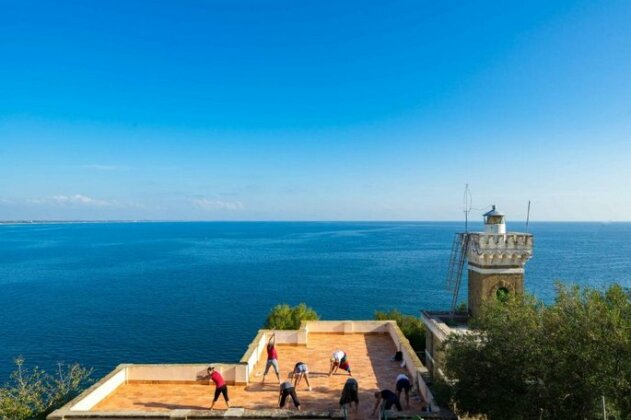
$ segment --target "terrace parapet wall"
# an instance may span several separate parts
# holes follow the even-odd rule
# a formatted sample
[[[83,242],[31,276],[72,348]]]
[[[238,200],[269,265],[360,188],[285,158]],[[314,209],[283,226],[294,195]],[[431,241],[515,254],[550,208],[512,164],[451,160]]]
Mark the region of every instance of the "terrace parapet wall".
[[[118,419],[180,419],[232,417],[251,418],[269,418],[269,412],[275,413],[270,417],[291,418],[340,418],[337,410],[317,413],[299,412],[285,410],[250,410],[241,408],[220,412],[185,410],[172,410],[166,413],[137,411],[131,412],[122,412],[90,411],[101,401],[111,394],[120,386],[127,383],[208,383],[207,368],[211,364],[221,373],[228,384],[237,385],[248,385],[251,375],[266,349],[266,345],[271,335],[275,333],[277,345],[308,346],[310,333],[327,334],[388,334],[396,347],[402,351],[406,370],[430,409],[430,413],[438,414],[441,409],[435,404],[433,396],[422,376],[428,372],[395,321],[303,321],[298,330],[259,330],[257,334],[238,363],[159,364],[122,364],[110,373],[63,407],[48,416],[48,420],[85,419],[97,419],[101,420]]]

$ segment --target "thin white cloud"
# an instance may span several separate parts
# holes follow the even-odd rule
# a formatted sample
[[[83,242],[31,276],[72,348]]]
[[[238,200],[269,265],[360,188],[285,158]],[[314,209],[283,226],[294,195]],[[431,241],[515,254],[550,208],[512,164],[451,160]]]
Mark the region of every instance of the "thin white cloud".
[[[57,204],[64,205],[68,204],[77,205],[93,206],[102,207],[112,206],[115,204],[109,201],[92,198],[84,195],[78,194],[73,195],[56,195],[52,197],[52,201]]]
[[[111,201],[103,200],[90,197],[80,194],[75,194],[73,195],[57,195],[47,198],[40,199],[38,198],[25,200],[27,204],[42,205],[74,206],[99,207],[108,207],[117,206],[118,203]]]
[[[244,208],[244,206],[241,201],[234,201],[212,200],[203,198],[201,199],[195,199],[191,201],[195,206],[204,210],[240,210]]]

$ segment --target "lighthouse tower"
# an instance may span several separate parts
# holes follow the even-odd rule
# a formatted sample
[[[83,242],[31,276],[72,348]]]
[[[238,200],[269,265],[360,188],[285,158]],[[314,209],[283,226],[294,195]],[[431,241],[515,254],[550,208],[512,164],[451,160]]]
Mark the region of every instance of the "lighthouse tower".
[[[484,214],[484,232],[468,234],[467,258],[468,264],[468,308],[472,316],[479,314],[482,304],[490,299],[502,299],[510,294],[521,294],[524,290],[524,268],[527,261],[532,257],[533,243],[533,235],[526,233],[506,232],[505,216],[493,205],[492,210]]]

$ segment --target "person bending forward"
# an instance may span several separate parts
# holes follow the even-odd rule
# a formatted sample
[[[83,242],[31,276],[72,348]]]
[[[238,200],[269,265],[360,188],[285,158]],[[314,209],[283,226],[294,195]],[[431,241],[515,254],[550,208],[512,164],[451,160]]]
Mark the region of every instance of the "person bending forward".
[[[309,381],[309,377],[308,366],[302,362],[297,362],[291,374],[293,378],[294,382],[294,387],[297,388],[303,376],[310,392],[312,388]]]
[[[381,402],[382,406],[382,410],[389,410],[394,404],[398,411],[402,411],[402,408],[399,399],[395,393],[387,389],[385,389],[377,392],[376,391],[374,395],[376,399],[375,405],[372,414],[374,415]]]
[[[399,374],[396,379],[396,393],[400,402],[401,396],[401,392],[405,390],[406,409],[410,408],[409,398],[409,394],[411,387],[411,383],[408,377],[404,374]]]
[[[330,376],[334,373],[340,368],[347,371],[351,377],[352,375],[350,365],[348,361],[348,356],[344,351],[340,350],[336,350],[332,355],[330,361],[330,370],[328,375]]]
[[[301,405],[296,393],[295,388],[290,381],[285,381],[280,385],[279,400],[279,407],[282,408],[285,406],[286,400],[288,396],[291,396],[294,406],[301,412]]]

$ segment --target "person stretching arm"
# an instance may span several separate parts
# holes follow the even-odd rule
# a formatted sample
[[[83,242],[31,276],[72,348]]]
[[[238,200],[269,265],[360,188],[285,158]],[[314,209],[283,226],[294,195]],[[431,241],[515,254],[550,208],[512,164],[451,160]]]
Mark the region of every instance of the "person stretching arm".
[[[214,396],[210,409],[211,411],[219,397],[222,393],[227,407],[230,408],[227,386],[221,374],[215,370],[214,366],[210,366],[207,370],[209,375],[209,379],[215,384],[215,389]]]
[[[279,384],[281,383],[280,378],[278,360],[278,355],[275,346],[275,333],[273,333],[268,342],[267,347],[267,356],[266,367],[263,376],[262,383],[265,383],[265,378],[268,372],[270,367],[273,367]]]

